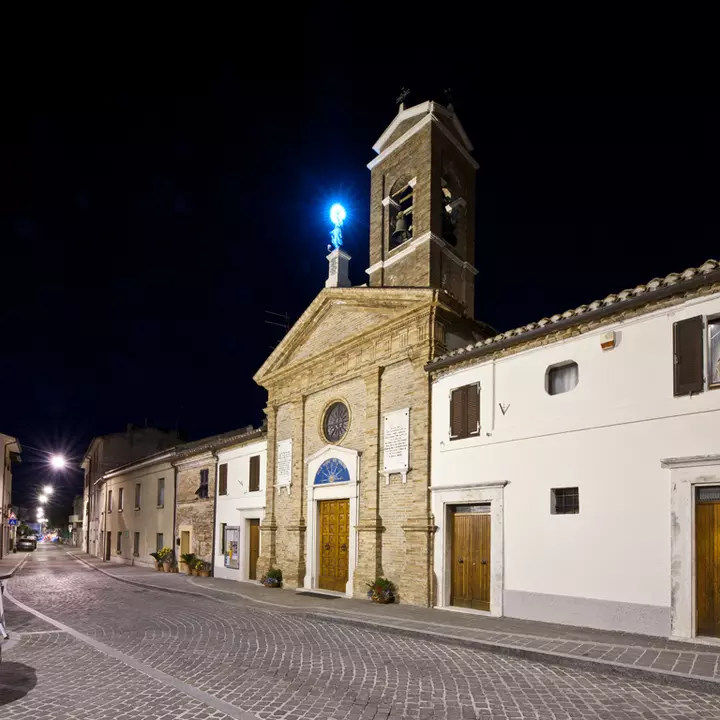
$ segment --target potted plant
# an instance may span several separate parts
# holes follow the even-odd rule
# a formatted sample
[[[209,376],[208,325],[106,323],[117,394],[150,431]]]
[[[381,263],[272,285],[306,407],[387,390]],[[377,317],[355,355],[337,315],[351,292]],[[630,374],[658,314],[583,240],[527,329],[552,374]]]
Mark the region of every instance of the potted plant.
[[[160,557],[160,561],[162,564],[164,572],[168,573],[171,572],[174,557],[172,548],[168,547],[163,547],[159,552]]]
[[[171,562],[171,567],[170,572],[173,573],[178,573],[179,569],[177,561],[173,559]]]
[[[261,577],[261,583],[265,586],[271,588],[281,588],[283,579],[281,569],[271,568]]]
[[[181,555],[181,561],[185,564],[186,570],[186,575],[192,575],[195,565],[196,556],[192,553],[185,553]]]
[[[208,564],[204,561],[198,558],[195,562],[196,562],[196,571],[198,576],[205,577],[210,577],[210,568]]]
[[[154,553],[150,553],[150,556],[154,558],[156,571],[161,571],[163,570],[162,565],[160,558],[161,557],[159,552],[152,552]]]
[[[372,582],[366,584],[370,588],[367,594],[369,599],[376,603],[387,604],[395,602],[396,585],[388,579],[382,577],[378,577]]]

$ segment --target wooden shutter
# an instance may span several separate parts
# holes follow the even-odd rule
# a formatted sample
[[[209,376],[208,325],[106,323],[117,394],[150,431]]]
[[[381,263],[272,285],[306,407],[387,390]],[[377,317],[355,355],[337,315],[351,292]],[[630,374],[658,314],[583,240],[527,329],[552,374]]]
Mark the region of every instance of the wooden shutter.
[[[674,374],[674,396],[680,396],[703,392],[704,387],[703,346],[703,316],[697,316],[674,323],[673,330]]]
[[[227,495],[227,464],[220,464],[219,471],[219,495]]]
[[[472,384],[465,387],[467,391],[466,412],[466,424],[468,436],[477,436],[480,432],[480,384]]]
[[[451,439],[458,439],[467,437],[467,412],[466,408],[467,404],[467,386],[453,389],[451,393],[450,404],[450,435]]]
[[[249,491],[252,492],[259,491],[260,487],[260,456],[250,456],[249,473]]]

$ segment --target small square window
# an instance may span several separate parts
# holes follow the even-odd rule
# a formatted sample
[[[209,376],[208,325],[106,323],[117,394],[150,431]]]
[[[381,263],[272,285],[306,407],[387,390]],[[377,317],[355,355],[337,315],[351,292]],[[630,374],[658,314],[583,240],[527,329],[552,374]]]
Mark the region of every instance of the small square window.
[[[142,487],[141,484],[135,484],[135,509],[137,510],[141,509],[141,491]]]
[[[124,506],[124,488],[120,487],[122,488],[119,488],[118,501],[118,511],[122,513]]]
[[[134,535],[133,550],[133,555],[138,558],[140,554],[140,533],[135,531]]]
[[[579,373],[577,362],[568,362],[552,367],[548,368],[546,375],[546,389],[549,395],[555,395],[571,391],[578,385]]]
[[[157,481],[157,507],[164,507],[165,493],[165,479],[160,477]]]
[[[574,487],[568,488],[556,488],[551,490],[551,514],[579,514],[579,488]]]
[[[163,533],[157,533],[156,536],[156,552],[159,552],[164,546],[164,537]]]

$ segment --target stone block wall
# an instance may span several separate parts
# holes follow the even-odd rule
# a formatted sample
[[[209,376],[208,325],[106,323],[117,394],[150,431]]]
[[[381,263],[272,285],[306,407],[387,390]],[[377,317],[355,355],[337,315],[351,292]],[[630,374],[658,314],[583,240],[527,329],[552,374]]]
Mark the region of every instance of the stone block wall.
[[[191,541],[190,552],[194,554],[199,558],[209,563],[213,563],[213,547],[214,501],[216,477],[216,461],[213,456],[189,464],[178,464],[177,476],[176,540],[180,538],[182,530],[191,530]],[[200,498],[195,494],[200,485],[200,473],[203,469],[207,470],[209,478],[208,498]],[[176,544],[176,551],[179,552],[180,546]]]

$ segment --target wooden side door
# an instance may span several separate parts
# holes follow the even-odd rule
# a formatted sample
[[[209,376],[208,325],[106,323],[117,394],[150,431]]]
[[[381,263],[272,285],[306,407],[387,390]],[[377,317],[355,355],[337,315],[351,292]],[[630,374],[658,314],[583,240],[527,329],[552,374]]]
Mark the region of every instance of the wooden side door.
[[[110,562],[111,554],[112,533],[110,531],[106,532],[105,555],[105,560]]]
[[[488,512],[478,512],[476,507],[470,506],[466,509],[461,506],[452,514],[451,543],[451,590],[450,605],[488,611],[490,610],[490,553],[491,543],[490,526],[491,518]]]
[[[180,556],[182,557],[183,554],[189,554],[191,545],[190,540],[190,531],[182,530],[180,536]],[[184,567],[186,565],[180,560],[180,565]]]
[[[349,500],[329,500],[318,502],[319,526],[318,538],[319,542],[319,568],[318,587],[322,589],[345,592],[348,577],[349,541]]]
[[[259,555],[259,527],[260,523],[259,519],[251,519],[248,521],[249,525],[249,547],[248,570],[248,578],[251,580],[257,580],[257,563]]]
[[[697,635],[720,637],[720,499],[703,501],[703,490],[711,498],[720,496],[720,488],[698,488],[695,518],[696,532],[696,591]]]

